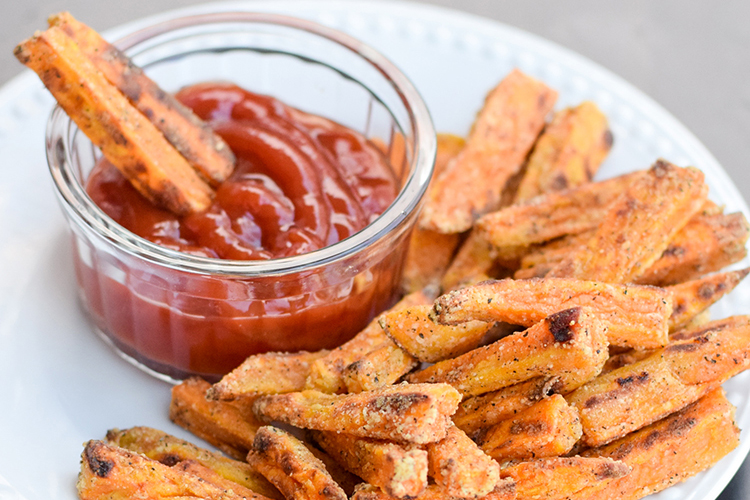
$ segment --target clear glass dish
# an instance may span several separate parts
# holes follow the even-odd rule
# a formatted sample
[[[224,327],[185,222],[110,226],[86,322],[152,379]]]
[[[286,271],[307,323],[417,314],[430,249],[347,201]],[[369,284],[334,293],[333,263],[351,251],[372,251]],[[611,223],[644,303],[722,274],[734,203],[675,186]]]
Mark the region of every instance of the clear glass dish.
[[[48,164],[72,235],[73,255],[79,293],[98,333],[125,358],[154,375],[174,381],[196,374],[213,380],[239,364],[248,355],[263,351],[311,350],[333,347],[348,339],[397,298],[407,242],[432,171],[436,146],[434,129],[424,102],[407,78],[388,60],[357,40],[316,23],[279,15],[230,12],[171,19],[128,35],[116,43],[164,89],[173,92],[186,85],[208,81],[229,81],[252,91],[273,96],[298,109],[329,118],[359,132],[384,147],[401,182],[401,191],[386,211],[363,230],[342,241],[308,254],[266,261],[233,261],[194,256],[161,247],[137,236],[112,221],[85,193],[84,182],[101,154],[58,106],[48,121],[46,141]]]

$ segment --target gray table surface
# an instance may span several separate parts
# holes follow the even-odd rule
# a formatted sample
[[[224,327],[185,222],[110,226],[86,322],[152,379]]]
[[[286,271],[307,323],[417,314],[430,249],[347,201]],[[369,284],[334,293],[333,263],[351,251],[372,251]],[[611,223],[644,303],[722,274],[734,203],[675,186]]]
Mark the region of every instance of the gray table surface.
[[[750,3],[746,0],[690,0],[603,2],[596,0],[569,0],[562,2],[535,0],[431,0],[423,2],[453,8],[497,20],[552,40],[593,60],[629,81],[667,109],[702,141],[724,167],[746,200],[750,200],[750,171],[747,167],[750,148]],[[153,13],[202,2],[193,0],[30,0],[22,1],[0,0],[0,86],[22,71],[22,67],[12,56],[12,47],[36,29],[43,29],[48,14],[67,9],[82,20],[101,31]],[[746,464],[721,496],[721,500],[750,499],[750,465]]]

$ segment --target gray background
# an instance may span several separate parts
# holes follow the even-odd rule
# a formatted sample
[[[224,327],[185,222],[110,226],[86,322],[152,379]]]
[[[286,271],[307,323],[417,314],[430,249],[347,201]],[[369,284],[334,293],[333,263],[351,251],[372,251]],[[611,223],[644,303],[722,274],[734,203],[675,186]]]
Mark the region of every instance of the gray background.
[[[432,0],[423,2],[457,9],[501,21],[547,38],[580,53],[613,71],[639,88],[667,109],[702,141],[728,172],[746,200],[750,200],[750,172],[745,166],[750,154],[750,3],[746,0],[659,0],[630,0],[626,2],[603,2],[599,0],[521,0],[507,1],[485,0]],[[152,0],[0,0],[0,85],[22,71],[22,67],[12,56],[13,46],[36,29],[44,29],[47,15],[62,10],[68,10],[81,20],[101,31],[146,15],[204,1]]]
[[[667,109],[702,141],[728,172],[746,200],[750,200],[750,175],[745,165],[750,151],[750,3],[746,0],[699,1],[671,0],[632,0],[625,2],[603,2],[599,0],[524,0],[504,1],[482,0],[432,0],[423,2],[457,9],[494,19],[539,35],[578,52],[611,70],[639,88]],[[47,15],[62,10],[69,10],[79,19],[101,31],[149,14],[202,2],[169,0],[0,0],[0,85],[22,71],[22,67],[12,56],[13,46],[36,29],[43,29]],[[740,473],[721,496],[721,500],[750,498],[746,477],[750,478],[750,466],[746,463]]]

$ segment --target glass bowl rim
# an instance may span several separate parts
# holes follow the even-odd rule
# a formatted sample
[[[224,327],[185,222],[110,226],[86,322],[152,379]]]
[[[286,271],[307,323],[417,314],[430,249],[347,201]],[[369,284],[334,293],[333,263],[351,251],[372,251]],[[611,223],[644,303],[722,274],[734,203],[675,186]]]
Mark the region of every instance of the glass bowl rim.
[[[214,24],[271,24],[306,32],[331,41],[354,53],[371,65],[389,81],[403,104],[414,132],[414,147],[411,172],[394,200],[383,213],[361,230],[348,238],[309,253],[276,259],[251,261],[219,259],[188,254],[161,246],[134,234],[113,221],[90,198],[71,170],[73,164],[69,148],[65,147],[65,161],[59,161],[54,138],[62,136],[66,142],[76,125],[58,105],[54,107],[47,122],[46,135],[47,160],[57,192],[70,216],[82,221],[84,226],[129,254],[166,267],[199,274],[216,274],[240,277],[257,277],[280,276],[318,268],[356,255],[376,243],[401,226],[418,208],[432,174],[437,146],[436,136],[429,110],[416,88],[394,63],[368,45],[347,34],[312,21],[279,14],[236,11],[183,16],[165,20],[126,35],[112,43],[125,52],[140,43],[161,35],[188,28]]]

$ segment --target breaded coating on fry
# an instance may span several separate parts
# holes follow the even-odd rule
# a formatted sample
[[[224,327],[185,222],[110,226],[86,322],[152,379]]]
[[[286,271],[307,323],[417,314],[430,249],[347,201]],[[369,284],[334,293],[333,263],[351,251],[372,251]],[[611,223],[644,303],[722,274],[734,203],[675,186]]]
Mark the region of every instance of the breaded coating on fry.
[[[577,409],[570,406],[562,396],[555,394],[536,403],[509,419],[482,429],[475,435],[475,439],[482,450],[499,462],[559,456],[564,455],[570,451],[583,434]]]
[[[462,396],[448,384],[400,384],[358,394],[330,395],[313,391],[259,397],[254,404],[254,410],[259,417],[268,421],[278,421],[303,428],[349,433],[357,436],[423,444],[437,441],[445,437],[450,416],[455,412]]]
[[[225,479],[264,496],[276,499],[282,498],[276,488],[244,461],[234,460],[200,447],[159,430],[146,427],[135,427],[123,430],[111,430],[107,432],[107,443],[144,455],[149,458],[170,466],[186,461],[193,461],[213,471]]]
[[[587,306],[606,327],[608,340],[612,345],[643,348],[653,348],[666,345],[668,341],[668,319],[672,312],[671,293],[657,287],[611,284],[562,278],[536,278],[527,280],[505,279],[485,282],[448,293],[435,300],[432,314],[435,320],[443,324],[458,324],[472,320],[491,322],[500,321],[525,326],[531,326],[550,314],[574,306]]]
[[[490,427],[519,413],[546,397],[553,394],[556,386],[559,385],[559,377],[539,377],[478,396],[466,398],[462,401],[452,419],[456,426],[473,438],[478,430]]]
[[[619,478],[626,477],[630,471],[630,467],[624,463],[607,458],[574,456],[576,457],[564,457],[544,458],[512,465],[501,470],[501,476],[515,480],[518,499],[529,500],[571,500],[579,498],[576,494],[589,488],[606,485]]]
[[[527,76],[518,70],[514,70],[489,93],[468,137],[466,146],[435,181],[435,186],[429,194],[419,222],[421,228],[446,233],[459,233],[470,229],[474,220],[480,215],[497,208],[507,181],[520,170],[529,151],[545,124],[545,120],[557,97],[557,93],[542,83]]]
[[[585,489],[575,496],[574,500],[636,500],[678,483],[712,466],[739,444],[739,431],[734,422],[735,407],[725,398],[723,389],[718,388],[687,408],[641,430],[603,447],[586,451],[582,454],[587,457],[608,457],[626,464],[633,469],[628,476],[616,479],[608,484]]]
[[[437,383],[442,382],[450,384],[465,396],[477,395],[493,391],[537,377],[554,375],[559,377],[559,390],[563,393],[571,391],[595,377],[600,371],[608,355],[604,324],[585,308],[576,307],[555,313],[525,331],[512,334],[493,343],[452,359],[439,362],[407,377],[411,383]]]
[[[346,469],[360,477],[368,483],[380,487],[389,495],[395,498],[412,498],[421,494],[427,485],[428,455],[425,450],[405,448],[395,443],[357,437],[348,434],[322,431],[314,431],[312,434],[315,441]]]
[[[343,490],[332,478],[321,461],[314,456],[303,443],[287,432],[271,426],[265,426],[260,428],[256,434],[253,448],[247,457],[247,462],[262,474],[281,491],[287,500],[347,500],[347,495]]]
[[[664,252],[675,235],[701,208],[705,202],[708,190],[703,173],[697,169],[677,167],[663,160],[658,160],[646,174],[633,182],[623,194],[610,207],[590,240],[555,266],[546,276],[553,277],[565,277],[616,283],[627,283],[641,276]]]
[[[198,476],[175,469],[139,454],[98,441],[88,441],[82,454],[81,469],[76,486],[80,500],[91,500],[145,498],[152,500],[171,500],[176,498],[214,500],[265,500],[262,495],[254,494],[248,497],[207,482]]]
[[[419,364],[413,356],[391,341],[387,341],[379,348],[372,351],[348,366],[344,371],[344,382],[349,393],[356,393],[367,391],[394,384]]]
[[[266,353],[250,356],[238,367],[229,373],[207,390],[206,397],[213,400],[231,400],[245,396],[255,396],[261,394],[277,394],[302,390],[309,375],[312,362],[327,355],[329,351],[322,350],[315,352],[277,353]]]
[[[379,323],[387,335],[399,346],[422,362],[434,362],[458,356],[478,347],[493,323],[471,321],[457,325],[443,325],[435,323],[428,315],[433,306],[427,305],[417,305],[386,313],[380,316]]]
[[[499,483],[499,464],[486,454],[461,430],[454,425],[449,425],[447,437],[438,442],[427,445],[430,475],[437,485],[441,486],[451,498],[472,499],[483,497],[491,493]]]
[[[500,479],[497,487],[491,492],[483,497],[482,500],[516,500],[516,493],[514,481],[510,478]],[[393,500],[394,498],[375,486],[363,482],[356,490],[351,500]],[[435,484],[431,484],[419,495],[411,500],[445,500],[451,498],[443,487]]]

